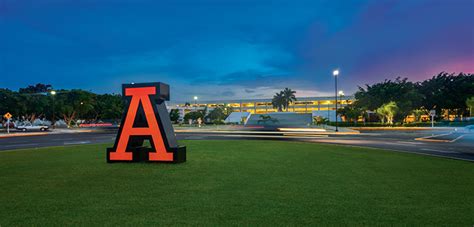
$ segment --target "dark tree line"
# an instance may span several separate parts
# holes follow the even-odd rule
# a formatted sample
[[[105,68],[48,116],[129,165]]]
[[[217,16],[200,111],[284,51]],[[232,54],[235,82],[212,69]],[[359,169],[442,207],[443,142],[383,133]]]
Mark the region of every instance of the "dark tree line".
[[[469,74],[461,73],[457,74],[442,72],[430,79],[420,82],[410,82],[407,78],[401,79],[389,80],[359,88],[355,95],[356,102],[337,112],[353,120],[360,116],[364,116],[367,111],[373,111],[380,114],[382,118],[389,114],[394,114],[394,121],[401,122],[409,115],[414,114],[416,118],[423,114],[428,114],[428,110],[436,110],[437,115],[446,113],[461,116],[469,116],[470,109],[474,108],[468,105],[468,100],[474,96],[474,74]],[[395,104],[394,108],[386,108]]]
[[[70,126],[76,119],[83,119],[93,121],[100,119],[115,120],[120,119],[123,111],[123,103],[120,95],[110,94],[97,94],[87,91],[75,89],[71,90],[53,90],[51,85],[39,84],[25,88],[21,88],[18,92],[7,89],[0,89],[0,115],[9,112],[13,115],[15,119],[33,121],[38,118],[52,120],[54,115],[54,121],[63,120]]]

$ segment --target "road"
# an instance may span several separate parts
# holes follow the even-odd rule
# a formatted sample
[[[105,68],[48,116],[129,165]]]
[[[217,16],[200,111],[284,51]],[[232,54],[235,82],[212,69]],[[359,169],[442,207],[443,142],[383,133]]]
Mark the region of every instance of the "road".
[[[308,142],[325,143],[386,149],[395,151],[421,154],[473,161],[474,161],[474,133],[435,130],[431,131],[387,131],[361,131],[361,134],[347,135],[317,135],[309,133],[299,134],[276,132],[247,132],[243,133],[235,132],[220,133],[212,132],[178,132],[177,136],[179,140],[240,140],[244,139],[249,140],[263,139],[270,140],[304,141]],[[0,151],[4,151],[18,149],[34,149],[44,147],[85,144],[108,143],[113,143],[116,135],[116,131],[96,131],[98,132],[57,134],[51,134],[39,136],[0,138]]]

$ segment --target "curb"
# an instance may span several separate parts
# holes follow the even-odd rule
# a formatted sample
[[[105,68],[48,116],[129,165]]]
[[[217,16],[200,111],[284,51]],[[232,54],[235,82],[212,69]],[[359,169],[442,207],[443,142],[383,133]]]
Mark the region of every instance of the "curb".
[[[44,132],[41,132],[37,133],[14,133],[10,134],[0,135],[0,139],[3,138],[20,137],[33,136],[37,136],[48,135],[49,133]]]

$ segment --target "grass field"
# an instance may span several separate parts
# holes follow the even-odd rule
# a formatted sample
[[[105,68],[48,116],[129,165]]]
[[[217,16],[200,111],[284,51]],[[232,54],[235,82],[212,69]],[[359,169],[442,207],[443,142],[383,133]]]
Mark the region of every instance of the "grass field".
[[[106,164],[105,159],[105,148],[110,145],[92,145],[0,152],[0,226],[41,224],[46,225],[116,225],[157,225],[193,224],[198,225],[283,225],[334,224],[389,225],[393,224],[474,226],[474,164],[468,162],[378,150],[306,143],[266,141],[183,141],[188,147],[188,162],[179,165],[148,163],[124,163]]]

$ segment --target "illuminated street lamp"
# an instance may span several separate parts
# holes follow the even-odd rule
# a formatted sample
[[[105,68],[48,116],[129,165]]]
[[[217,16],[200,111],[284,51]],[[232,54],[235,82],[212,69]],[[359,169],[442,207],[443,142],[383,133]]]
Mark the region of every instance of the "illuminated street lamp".
[[[52,97],[52,104],[53,102],[52,107],[53,111],[52,116],[52,125],[54,130],[55,126],[55,95],[58,93],[54,90],[53,90],[51,91],[50,92],[50,93]]]
[[[198,97],[196,96],[194,96],[195,107],[197,110],[197,103]]]
[[[338,94],[340,95],[338,96],[344,96],[345,95],[343,91],[341,89]]]
[[[335,79],[335,108],[336,106],[335,110],[336,126],[336,127],[335,131],[338,132],[338,124],[337,113],[338,105],[338,101],[337,94],[338,96],[337,82],[337,78],[339,75],[339,70],[337,69],[333,71],[333,75]]]

